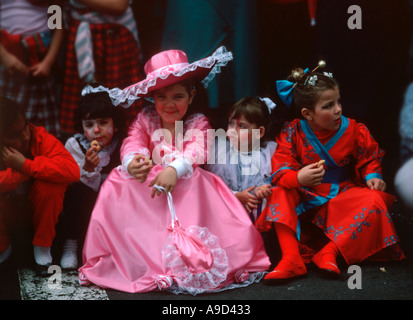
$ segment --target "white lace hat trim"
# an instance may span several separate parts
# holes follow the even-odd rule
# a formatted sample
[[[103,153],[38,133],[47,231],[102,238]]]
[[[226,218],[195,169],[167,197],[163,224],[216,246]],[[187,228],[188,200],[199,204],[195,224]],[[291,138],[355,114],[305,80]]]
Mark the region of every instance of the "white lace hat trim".
[[[201,81],[204,87],[206,88],[215,75],[221,72],[221,67],[226,66],[228,62],[232,60],[233,56],[231,52],[228,52],[224,46],[222,46],[215,51],[211,56],[189,64],[183,63],[167,66],[154,71],[149,74],[146,79],[136,84],[130,86],[124,89],[115,88],[109,89],[102,87],[93,88],[90,86],[86,86],[83,93],[103,92],[102,91],[108,92],[113,104],[116,106],[128,107],[136,100],[146,95],[155,87],[156,87],[159,80],[164,80],[171,76],[179,78],[192,72],[195,75],[198,68],[211,69]]]

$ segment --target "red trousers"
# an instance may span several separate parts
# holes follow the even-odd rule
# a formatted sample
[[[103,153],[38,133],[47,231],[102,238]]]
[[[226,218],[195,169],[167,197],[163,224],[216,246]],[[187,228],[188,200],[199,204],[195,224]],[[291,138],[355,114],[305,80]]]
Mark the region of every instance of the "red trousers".
[[[56,184],[35,179],[30,188],[28,196],[28,200],[32,210],[31,222],[32,222],[34,234],[32,244],[43,247],[51,247],[56,234],[55,227],[58,221],[58,218],[63,208],[63,203],[65,192],[67,188],[68,184]],[[16,224],[17,218],[17,213],[15,208],[8,197],[3,194],[0,197],[0,252],[6,250],[10,243],[9,227]]]
[[[323,205],[313,208],[316,212],[311,222],[321,229],[326,237],[335,244],[348,264],[358,263],[386,248],[392,248],[392,260],[400,260],[406,258],[398,245],[399,239],[390,215],[389,211],[394,201],[394,197],[384,192],[373,190],[363,187],[352,185],[351,187],[343,191]],[[278,187],[273,189],[273,193],[268,201],[269,205],[258,219],[256,224],[260,231],[266,231],[272,223],[283,223],[296,233],[299,219],[295,210],[299,206],[301,194],[295,189],[287,189]]]

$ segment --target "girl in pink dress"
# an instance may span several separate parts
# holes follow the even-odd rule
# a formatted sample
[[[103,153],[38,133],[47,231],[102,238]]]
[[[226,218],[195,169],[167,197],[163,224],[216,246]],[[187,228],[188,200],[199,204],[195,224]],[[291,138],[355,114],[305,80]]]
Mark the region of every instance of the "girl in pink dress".
[[[112,171],[101,188],[90,222],[83,250],[83,265],[80,269],[80,284],[92,282],[102,287],[135,293],[166,289],[176,293],[187,293],[196,294],[247,285],[255,281],[259,281],[270,265],[261,237],[252,224],[242,205],[220,178],[200,168],[200,164],[205,164],[210,155],[208,148],[215,138],[207,117],[200,113],[196,113],[196,92],[194,81],[203,80],[204,87],[225,64],[233,58],[222,46],[211,56],[190,64],[182,51],[170,50],[155,55],[145,64],[146,79],[123,90],[113,89],[108,92],[115,105],[132,103],[136,98],[152,96],[155,104],[143,109],[129,129],[129,133],[121,148],[122,165]],[[166,195],[173,195],[173,204],[180,225],[187,234],[196,234],[195,240],[190,243],[176,235],[171,218],[172,209]],[[203,250],[190,251],[194,246]]]

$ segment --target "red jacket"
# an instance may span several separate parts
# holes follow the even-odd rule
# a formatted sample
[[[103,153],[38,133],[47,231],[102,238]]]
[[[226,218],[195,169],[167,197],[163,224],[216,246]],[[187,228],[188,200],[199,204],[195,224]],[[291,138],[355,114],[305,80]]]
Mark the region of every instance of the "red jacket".
[[[32,136],[30,150],[34,160],[26,159],[23,165],[22,172],[9,168],[0,172],[0,192],[5,192],[15,190],[19,184],[31,178],[37,179],[59,184],[66,184],[78,181],[80,178],[80,170],[78,165],[75,161],[70,153],[66,150],[64,146],[57,138],[50,134],[42,127],[36,127],[30,124]]]

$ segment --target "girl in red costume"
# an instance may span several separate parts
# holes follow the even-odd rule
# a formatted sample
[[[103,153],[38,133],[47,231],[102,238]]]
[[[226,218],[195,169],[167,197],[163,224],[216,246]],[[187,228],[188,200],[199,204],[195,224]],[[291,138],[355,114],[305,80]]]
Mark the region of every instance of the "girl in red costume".
[[[335,277],[340,275],[340,270],[337,265],[336,258],[340,253],[348,265],[358,263],[386,249],[390,259],[399,260],[405,257],[397,244],[399,240],[389,213],[394,197],[384,192],[387,187],[381,176],[381,162],[384,152],[373,138],[366,126],[342,115],[339,86],[330,74],[298,69],[293,71],[287,81],[277,81],[277,89],[280,97],[287,106],[294,104],[302,118],[286,123],[277,140],[278,147],[272,159],[273,174],[270,181],[275,187],[266,209],[260,217],[256,224],[260,231],[267,231],[274,225],[282,252],[282,259],[272,272],[268,273],[265,279],[270,280],[289,279],[307,274],[305,263],[299,249],[299,243],[309,234],[300,226],[299,216],[311,218],[312,225],[318,226],[324,235],[319,243],[318,252],[310,259],[320,270]],[[314,246],[317,240],[313,237],[311,241]]]

